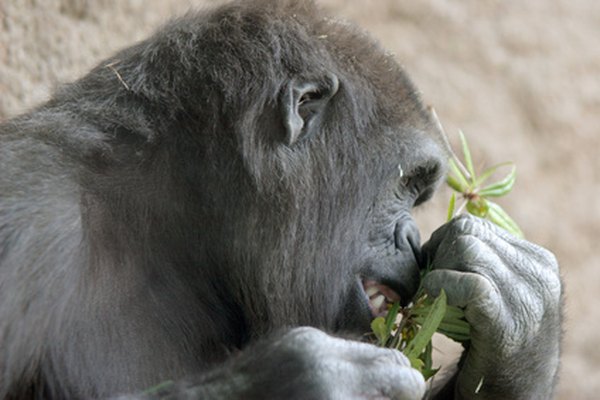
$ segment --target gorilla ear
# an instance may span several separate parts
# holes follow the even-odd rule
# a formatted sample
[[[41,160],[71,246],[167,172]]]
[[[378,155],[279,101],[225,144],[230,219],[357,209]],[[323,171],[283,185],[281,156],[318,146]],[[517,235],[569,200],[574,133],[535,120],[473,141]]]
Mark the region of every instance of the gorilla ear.
[[[281,99],[281,109],[283,122],[285,129],[285,143],[290,146],[300,140],[306,139],[314,134],[319,128],[320,122],[330,99],[335,95],[339,87],[339,80],[334,74],[329,74],[321,80],[311,81],[299,81],[293,78],[284,88]]]

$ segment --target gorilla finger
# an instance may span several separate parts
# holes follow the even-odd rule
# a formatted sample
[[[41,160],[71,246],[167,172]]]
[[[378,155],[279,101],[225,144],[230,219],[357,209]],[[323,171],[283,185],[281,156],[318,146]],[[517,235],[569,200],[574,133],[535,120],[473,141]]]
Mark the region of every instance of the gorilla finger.
[[[449,223],[446,223],[433,232],[429,240],[422,246],[421,251],[422,256],[428,266],[435,259],[438,249],[443,240],[448,236],[448,232],[450,229]]]
[[[430,238],[422,247],[422,252],[425,259],[431,262],[443,251],[439,248],[442,244],[462,235],[469,234],[476,236],[481,235],[485,230],[481,219],[467,214],[461,214],[434,231]]]
[[[350,354],[345,356],[353,360],[358,360],[363,363],[368,362],[373,362],[377,364],[385,364],[386,368],[411,367],[410,360],[398,350],[378,347],[371,344],[353,341],[338,339],[340,341],[338,351],[343,351]]]
[[[560,293],[561,283],[555,258],[548,252],[539,253],[542,248],[520,241],[519,247],[497,237],[493,240],[485,241],[483,237],[465,234],[451,240],[446,240],[439,246],[438,255],[432,262],[433,269],[449,269],[461,271],[478,273],[490,279],[504,293],[514,292],[515,285],[523,284],[528,287],[531,293],[545,294],[550,298],[558,298],[556,293]],[[528,246],[527,250],[522,246]]]
[[[434,269],[455,269],[460,271],[481,273],[499,284],[513,281],[516,275],[522,278],[531,275],[533,271],[527,268],[533,264],[528,259],[528,254],[507,241],[503,240],[490,231],[485,229],[480,230],[478,235],[474,234],[475,229],[470,229],[471,233],[461,233],[456,236],[448,236],[438,245],[437,256],[430,261]],[[486,224],[476,222],[465,224],[471,227],[477,224],[484,229]],[[458,231],[452,231],[453,235]]]
[[[378,398],[379,395],[386,399],[401,400],[421,400],[425,394],[426,386],[423,375],[415,369],[409,366],[393,368],[388,363],[382,363],[376,368],[372,369],[370,374],[365,378],[369,379],[363,384],[374,388],[373,397]]]
[[[433,270],[455,270],[461,272],[481,274],[492,281],[497,285],[501,286],[514,280],[514,274],[504,266],[505,262],[500,258],[495,249],[491,248],[477,237],[469,234],[462,234],[459,236],[446,239],[439,245],[436,258],[430,261]]]
[[[319,359],[316,370],[323,371],[320,376],[331,375],[326,381],[333,379],[341,386],[334,389],[333,399],[364,398],[377,398],[411,400],[417,400],[422,398],[425,388],[425,383],[422,374],[411,367],[407,358],[398,350],[380,348],[362,343],[357,343],[340,339],[339,342],[347,342],[343,354],[336,350]]]
[[[462,234],[472,235],[476,237],[484,243],[488,244],[492,249],[497,250],[505,259],[514,260],[517,256],[530,258],[541,265],[545,265],[552,271],[558,273],[558,264],[555,257],[551,252],[540,246],[518,237],[501,228],[488,220],[469,215],[462,215],[455,218],[448,224],[450,227],[446,230],[450,238]],[[436,244],[439,248],[440,243]]]
[[[437,258],[432,261],[433,269],[446,269],[455,270],[463,272],[473,272],[481,274],[490,279],[498,285],[514,281],[515,274],[511,267],[516,264],[514,261],[508,262],[507,261],[518,259],[519,255],[516,250],[504,242],[500,241],[492,246],[484,242],[478,237],[468,234],[457,237],[457,238],[443,242],[440,246]]]
[[[463,272],[452,270],[435,270],[428,274],[423,281],[423,286],[426,292],[433,296],[438,296],[442,288],[447,296],[447,301],[449,305],[465,308],[465,316],[472,324],[481,322],[479,320],[483,314],[487,318],[495,318],[500,313],[503,302],[497,287],[491,280],[479,274],[470,272]]]
[[[391,384],[389,391],[384,390],[383,394],[389,396],[390,399],[397,400],[419,400],[423,398],[426,390],[426,384],[423,375],[415,369],[408,367],[396,368],[389,376],[389,381]]]
[[[550,251],[540,246],[525,240],[518,239],[514,244],[515,248],[520,249],[522,253],[528,257],[531,261],[558,276],[559,272],[559,267],[558,262],[554,254]]]
[[[282,343],[293,346],[303,348],[305,352],[336,357],[342,356],[346,359],[355,362],[367,363],[375,361],[388,363],[388,365],[401,366],[410,366],[410,361],[399,351],[392,349],[383,348],[367,343],[344,339],[332,336],[316,328],[310,327],[299,327],[293,329],[283,337]]]
[[[515,236],[496,226],[489,221],[481,220],[480,225],[487,228],[484,233],[472,239],[458,238],[457,243],[463,242],[463,246],[457,244],[456,249],[467,249],[467,258],[473,261],[465,264],[464,270],[477,272],[489,277],[499,286],[513,287],[516,282],[523,282],[529,287],[531,293],[543,294],[549,299],[559,299],[562,285],[560,279],[558,263],[554,254],[542,247]],[[466,245],[470,241],[476,240],[480,243],[478,247]],[[447,249],[439,250],[439,254],[447,254]]]
[[[377,350],[378,350],[376,354],[372,354],[377,357],[376,360],[380,363],[389,365],[391,364],[396,366],[407,367],[411,367],[410,361],[403,353],[397,350],[393,349],[389,349],[372,346]]]

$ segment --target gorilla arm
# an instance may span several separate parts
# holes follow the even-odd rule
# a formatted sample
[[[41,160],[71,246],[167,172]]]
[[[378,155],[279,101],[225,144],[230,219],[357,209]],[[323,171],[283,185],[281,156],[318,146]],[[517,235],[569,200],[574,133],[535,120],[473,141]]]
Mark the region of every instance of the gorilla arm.
[[[136,396],[126,396],[122,398],[186,398],[209,399],[316,399],[353,399],[376,398],[399,400],[420,400],[425,392],[425,383],[421,374],[410,366],[409,360],[396,350],[379,348],[372,345],[333,337],[315,328],[302,327],[293,329],[257,343],[237,356],[233,356],[226,364],[191,381],[177,383]]]
[[[552,398],[557,378],[560,351],[562,290],[557,262],[551,253],[542,248],[513,236],[485,220],[470,216],[460,216],[436,231],[423,249],[435,269],[425,278],[424,285],[427,292],[436,295],[442,288],[447,294],[449,304],[465,308],[465,317],[471,325],[471,341],[463,355],[457,377],[451,381],[455,383],[453,399],[547,399]]]

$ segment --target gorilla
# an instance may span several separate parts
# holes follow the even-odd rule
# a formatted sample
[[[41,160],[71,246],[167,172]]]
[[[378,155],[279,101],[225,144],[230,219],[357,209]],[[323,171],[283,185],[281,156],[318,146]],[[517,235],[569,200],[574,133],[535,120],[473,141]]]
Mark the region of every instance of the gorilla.
[[[169,23],[151,37],[107,59],[78,81],[59,88],[48,102],[0,126],[0,399],[172,398],[223,399],[421,399],[424,395],[460,399],[551,399],[559,366],[562,290],[557,263],[551,253],[474,217],[459,217],[442,226],[422,248],[411,210],[429,198],[444,175],[446,154],[435,122],[401,67],[365,33],[346,23],[327,17],[310,1],[245,0],[186,15]],[[464,308],[473,335],[458,363],[457,373],[428,393],[422,377],[398,350],[379,348],[359,340],[389,301],[411,302],[425,264],[434,266],[422,284],[431,295],[445,289],[450,303]]]

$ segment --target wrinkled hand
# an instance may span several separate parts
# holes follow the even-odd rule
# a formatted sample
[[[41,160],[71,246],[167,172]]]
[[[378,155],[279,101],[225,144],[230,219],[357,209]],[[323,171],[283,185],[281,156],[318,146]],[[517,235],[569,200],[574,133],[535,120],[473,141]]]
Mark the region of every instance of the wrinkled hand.
[[[471,325],[471,340],[458,374],[454,397],[463,399],[551,399],[558,369],[561,329],[561,300],[562,290],[558,267],[555,257],[545,249],[515,237],[485,220],[466,215],[454,219],[437,230],[422,250],[434,267],[423,282],[426,291],[436,296],[443,287],[448,297],[448,304],[465,308],[465,317]]]
[[[332,337],[319,330],[312,328],[297,328],[284,335],[276,346],[281,346],[285,353],[290,352],[300,355],[301,363],[306,368],[298,379],[304,382],[305,386],[299,398],[308,399],[360,399],[421,400],[425,391],[425,383],[421,374],[410,366],[408,359],[398,350],[380,348],[369,344]]]

